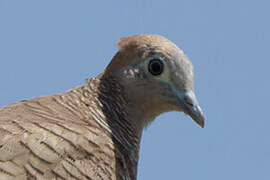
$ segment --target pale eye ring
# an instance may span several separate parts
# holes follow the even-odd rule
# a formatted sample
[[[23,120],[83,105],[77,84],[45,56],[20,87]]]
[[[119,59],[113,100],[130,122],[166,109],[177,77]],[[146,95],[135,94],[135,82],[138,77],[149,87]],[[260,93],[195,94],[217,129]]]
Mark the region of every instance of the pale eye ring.
[[[152,75],[156,76],[162,74],[162,73],[164,69],[164,65],[162,61],[163,60],[157,59],[159,58],[155,58],[151,60],[150,59],[148,66],[148,70]]]

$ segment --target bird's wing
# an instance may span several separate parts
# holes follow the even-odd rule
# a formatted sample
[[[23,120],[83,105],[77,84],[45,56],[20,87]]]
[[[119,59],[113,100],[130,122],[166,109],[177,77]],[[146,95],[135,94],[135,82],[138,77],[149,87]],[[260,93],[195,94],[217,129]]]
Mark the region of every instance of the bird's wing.
[[[101,145],[95,142],[105,142],[110,140],[101,131],[95,124],[85,124],[82,113],[72,110],[72,101],[69,106],[59,100],[60,96],[48,96],[14,104],[0,108],[0,179],[44,179],[50,179],[54,177],[74,179],[90,179],[90,177],[101,177],[107,174],[97,174],[99,168],[106,169],[104,164],[98,164],[99,160],[94,157]]]

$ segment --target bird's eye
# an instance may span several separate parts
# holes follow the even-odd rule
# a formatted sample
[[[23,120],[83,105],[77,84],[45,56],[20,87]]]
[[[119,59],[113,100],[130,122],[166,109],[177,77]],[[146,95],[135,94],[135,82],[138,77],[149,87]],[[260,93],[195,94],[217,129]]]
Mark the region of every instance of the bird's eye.
[[[148,67],[149,72],[153,75],[155,76],[159,75],[163,72],[164,66],[163,62],[159,59],[155,58],[155,59],[150,60]]]

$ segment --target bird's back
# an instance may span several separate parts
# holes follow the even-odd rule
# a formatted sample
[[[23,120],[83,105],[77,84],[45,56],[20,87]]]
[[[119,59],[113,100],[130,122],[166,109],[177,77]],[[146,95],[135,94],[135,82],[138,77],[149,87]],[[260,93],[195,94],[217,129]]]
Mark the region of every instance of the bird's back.
[[[110,132],[110,128],[106,122],[107,117],[102,111],[102,105],[98,99],[95,79],[87,85],[78,87],[66,93],[38,98],[21,102],[0,108],[0,179],[10,180],[8,179],[84,179],[120,179],[120,177],[130,178],[127,169],[123,155],[120,151]]]

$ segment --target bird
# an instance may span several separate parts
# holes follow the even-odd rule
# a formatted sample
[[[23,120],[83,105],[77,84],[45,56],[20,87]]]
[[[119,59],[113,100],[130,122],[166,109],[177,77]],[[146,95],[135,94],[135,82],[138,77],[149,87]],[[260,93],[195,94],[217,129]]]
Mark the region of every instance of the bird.
[[[200,126],[204,128],[205,116],[194,94],[193,66],[188,57],[176,44],[161,35],[151,34],[140,34],[122,38],[117,45],[119,49],[103,72],[95,77],[87,79],[85,84],[81,85],[62,93],[39,97],[0,107],[0,180],[82,180],[136,180],[140,146],[143,131],[158,115],[171,111],[183,112],[188,115]]]

